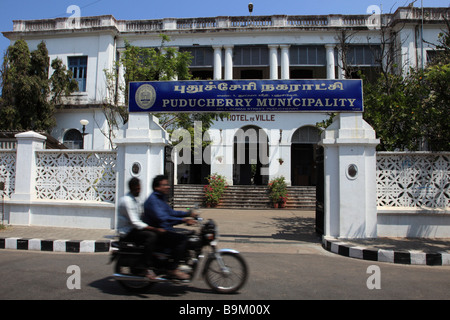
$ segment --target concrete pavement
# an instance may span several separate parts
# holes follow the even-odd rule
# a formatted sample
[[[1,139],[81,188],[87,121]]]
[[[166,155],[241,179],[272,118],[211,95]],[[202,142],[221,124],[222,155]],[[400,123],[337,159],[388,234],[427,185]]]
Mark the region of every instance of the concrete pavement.
[[[217,223],[219,230],[219,247],[226,247],[233,248],[242,252],[258,252],[307,253],[324,253],[324,249],[328,251],[348,257],[368,260],[407,264],[440,265],[450,265],[450,239],[421,239],[387,238],[352,240],[323,238],[315,233],[315,212],[311,211],[292,210],[286,209],[266,210],[204,209],[200,213],[204,219],[212,219]],[[34,250],[64,252],[106,252],[110,250],[110,242],[114,239],[115,231],[103,229],[85,229],[31,226],[9,226],[5,229],[0,231],[0,249]]]

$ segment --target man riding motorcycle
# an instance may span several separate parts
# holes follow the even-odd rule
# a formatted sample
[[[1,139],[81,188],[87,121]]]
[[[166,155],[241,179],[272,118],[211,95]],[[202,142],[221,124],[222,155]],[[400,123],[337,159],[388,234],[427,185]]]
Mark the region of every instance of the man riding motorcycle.
[[[152,254],[154,250],[158,234],[164,233],[165,229],[150,226],[142,221],[141,222],[142,207],[138,199],[141,189],[140,180],[137,178],[132,178],[129,182],[129,192],[119,200],[117,211],[118,211],[118,219],[117,228],[121,241],[132,242],[144,246],[145,260],[144,262],[147,268],[152,264]],[[147,271],[146,277],[150,279],[156,278],[156,276],[149,268]]]
[[[158,241],[163,244],[163,246],[171,249],[174,261],[169,266],[168,274],[171,276],[181,280],[186,280],[190,277],[178,269],[179,261],[183,259],[187,238],[185,235],[175,232],[173,226],[181,223],[194,224],[196,220],[188,219],[188,217],[196,217],[196,214],[192,212],[176,211],[171,208],[166,201],[170,191],[170,187],[167,176],[163,175],[158,175],[153,179],[152,187],[154,191],[144,203],[144,210],[143,221],[150,226],[157,228],[161,228],[166,231],[160,234]]]

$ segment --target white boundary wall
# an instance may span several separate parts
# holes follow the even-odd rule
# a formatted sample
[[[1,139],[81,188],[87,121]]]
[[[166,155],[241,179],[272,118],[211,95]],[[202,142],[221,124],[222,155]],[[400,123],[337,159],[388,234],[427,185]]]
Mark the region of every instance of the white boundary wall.
[[[378,237],[413,237],[436,238],[450,238],[450,152],[441,152],[437,153],[427,152],[378,152],[377,157],[377,187]]]
[[[2,221],[15,225],[28,225],[115,229],[115,202],[127,189],[126,183],[132,175],[150,183],[143,185],[142,200],[151,193],[150,186],[152,177],[163,172],[164,147],[168,144],[168,137],[155,118],[147,115],[133,115],[117,141],[118,151],[43,150],[45,137],[33,132],[17,134],[17,150],[5,150],[0,153],[0,183],[4,186],[0,193],[3,202]],[[328,234],[341,238],[364,237],[410,237],[443,238],[450,237],[450,152],[431,153],[427,152],[372,152],[377,142],[371,129],[356,114],[344,114],[328,129],[322,143],[327,147],[326,169],[328,173],[326,182],[329,186],[327,195],[328,215],[326,219]],[[345,140],[345,125],[359,121],[359,146],[355,141],[357,131],[350,133],[354,138]],[[359,169],[355,177],[349,176],[348,167],[354,163]],[[133,172],[132,168],[137,162],[140,172]]]

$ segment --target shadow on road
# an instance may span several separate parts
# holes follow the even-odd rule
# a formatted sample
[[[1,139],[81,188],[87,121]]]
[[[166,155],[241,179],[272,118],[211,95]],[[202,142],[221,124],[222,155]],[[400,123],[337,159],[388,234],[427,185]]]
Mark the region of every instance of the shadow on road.
[[[272,234],[273,239],[293,240],[298,241],[316,243],[321,243],[321,236],[315,232],[315,218],[305,217],[276,217],[272,219],[276,226],[278,232],[276,234]]]
[[[95,288],[104,293],[111,295],[124,296],[128,296],[138,298],[146,299],[150,298],[155,295],[162,297],[175,298],[183,296],[189,292],[192,292],[208,294],[215,293],[208,288],[202,288],[196,287],[194,283],[185,284],[157,283],[149,288],[148,292],[142,293],[136,293],[130,292],[121,287],[119,283],[111,276],[109,276],[89,283],[89,286]]]

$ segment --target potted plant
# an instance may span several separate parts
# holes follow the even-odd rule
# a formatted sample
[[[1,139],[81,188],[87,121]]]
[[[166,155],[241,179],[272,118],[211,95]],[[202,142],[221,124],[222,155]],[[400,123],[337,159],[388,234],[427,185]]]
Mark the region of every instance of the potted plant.
[[[284,208],[286,207],[287,197],[280,197],[279,200],[279,206],[280,208]]]
[[[225,177],[221,176],[216,173],[211,175],[207,179],[209,184],[204,186],[205,198],[205,203],[207,207],[214,207],[218,205],[222,196],[225,191],[227,187]]]
[[[269,196],[275,208],[277,208],[279,204],[280,203],[285,205],[287,196],[287,185],[283,176],[271,180],[268,185],[269,189]]]

